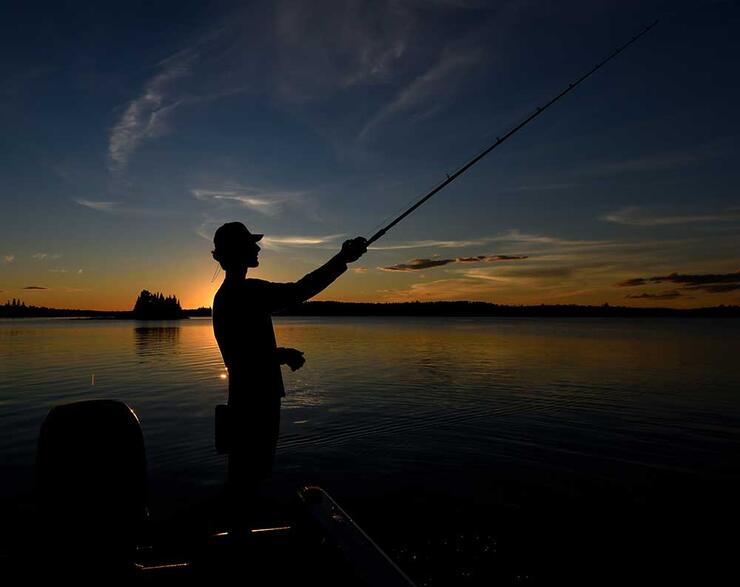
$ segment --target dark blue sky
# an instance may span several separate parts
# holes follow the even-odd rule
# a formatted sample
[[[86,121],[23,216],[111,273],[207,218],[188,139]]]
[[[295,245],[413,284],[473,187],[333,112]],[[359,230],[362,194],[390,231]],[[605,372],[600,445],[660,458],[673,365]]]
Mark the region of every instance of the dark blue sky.
[[[219,223],[237,219],[268,236],[258,277],[293,280],[327,257],[347,235],[370,235],[377,226],[654,19],[662,20],[646,37],[382,239],[355,269],[325,293],[324,298],[352,300],[474,299],[506,303],[608,303],[690,306],[740,302],[740,175],[737,64],[740,53],[738,2],[488,2],[399,0],[391,2],[87,3],[7,4],[0,25],[2,77],[0,87],[0,295],[57,306],[124,308],[142,287],[178,294],[188,306],[208,304],[215,287],[209,240]],[[655,278],[630,287],[617,285],[639,278]]]

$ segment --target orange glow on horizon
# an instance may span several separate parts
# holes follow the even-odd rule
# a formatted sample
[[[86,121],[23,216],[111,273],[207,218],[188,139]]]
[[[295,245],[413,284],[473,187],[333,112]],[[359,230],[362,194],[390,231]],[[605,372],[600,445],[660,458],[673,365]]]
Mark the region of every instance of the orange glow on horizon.
[[[502,265],[469,269],[436,269],[408,272],[386,272],[376,268],[383,264],[381,260],[364,262],[360,272],[348,271],[314,300],[322,301],[385,303],[392,302],[476,301],[508,305],[572,304],[583,305],[601,305],[606,303],[615,306],[689,308],[739,304],[737,291],[709,293],[698,290],[685,291],[673,298],[656,295],[673,288],[676,284],[647,286],[643,288],[617,287],[619,283],[639,275],[661,274],[659,269],[599,271],[585,269],[561,275],[556,272],[548,274],[548,261],[537,262],[533,259],[529,265]],[[212,306],[214,296],[223,281],[223,271],[212,282],[214,267],[213,262],[201,256],[180,265],[170,263],[165,271],[154,261],[145,271],[96,275],[91,271],[79,276],[79,287],[73,287],[69,277],[55,274],[43,280],[30,274],[21,277],[19,283],[43,284],[43,288],[6,288],[0,300],[20,299],[27,305],[66,309],[130,311],[142,289],[176,296],[185,310]],[[248,276],[278,282],[295,281],[322,263],[324,252],[313,262],[299,262],[282,253],[266,259],[265,266],[250,272]],[[717,274],[730,270],[722,264],[707,269]],[[648,292],[644,297],[626,297],[627,295]]]

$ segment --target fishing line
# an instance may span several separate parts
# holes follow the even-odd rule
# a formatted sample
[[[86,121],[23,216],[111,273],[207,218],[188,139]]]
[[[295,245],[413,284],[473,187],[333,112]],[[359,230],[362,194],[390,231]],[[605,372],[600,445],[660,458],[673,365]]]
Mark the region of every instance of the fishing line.
[[[464,173],[484,157],[512,136],[579,85],[593,74],[653,28],[660,21],[656,20],[632,38],[626,43],[619,47],[604,59],[598,63],[590,70],[577,79],[543,105],[539,107],[503,135],[497,138],[495,142],[470,160],[452,174],[448,174],[446,178],[418,201],[388,224],[373,234],[367,241],[368,246],[383,236],[388,231],[423,204],[429,199]]]
[[[221,267],[219,263],[217,262],[215,271],[214,272],[213,276],[210,282],[213,283],[215,280],[220,271]]]

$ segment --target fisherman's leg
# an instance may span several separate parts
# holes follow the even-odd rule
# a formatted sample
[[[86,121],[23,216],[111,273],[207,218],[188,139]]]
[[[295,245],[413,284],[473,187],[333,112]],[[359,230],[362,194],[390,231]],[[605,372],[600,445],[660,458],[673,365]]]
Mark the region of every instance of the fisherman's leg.
[[[228,462],[227,496],[232,523],[245,528],[252,524],[259,507],[258,493],[263,481],[271,475],[279,429],[280,398],[257,398],[249,403],[242,412],[236,413],[233,422],[234,428]]]
[[[252,524],[254,506],[260,482],[258,478],[250,474],[250,455],[244,447],[232,449],[228,457],[228,477],[226,487],[228,525],[234,530],[241,532],[246,532]]]

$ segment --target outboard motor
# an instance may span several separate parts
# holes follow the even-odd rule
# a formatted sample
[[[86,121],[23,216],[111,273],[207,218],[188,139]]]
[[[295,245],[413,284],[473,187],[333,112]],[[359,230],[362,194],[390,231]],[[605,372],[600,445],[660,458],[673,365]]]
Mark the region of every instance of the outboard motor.
[[[147,516],[147,472],[143,437],[138,418],[126,404],[112,400],[89,400],[62,405],[52,408],[41,426],[36,463],[39,519],[43,537],[45,553],[66,568],[112,570],[129,564]]]

